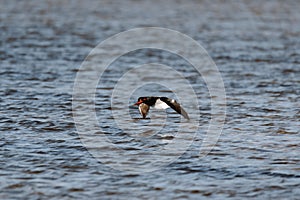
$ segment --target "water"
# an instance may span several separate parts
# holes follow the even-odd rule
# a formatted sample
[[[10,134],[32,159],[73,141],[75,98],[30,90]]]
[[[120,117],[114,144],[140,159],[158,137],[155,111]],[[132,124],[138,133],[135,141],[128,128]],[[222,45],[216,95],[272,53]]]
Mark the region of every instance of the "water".
[[[299,143],[300,117],[300,39],[300,16],[297,1],[244,2],[228,1],[156,1],[155,3],[128,0],[119,2],[103,1],[52,1],[46,2],[24,1],[1,1],[0,14],[1,45],[0,50],[0,85],[1,104],[0,129],[1,162],[0,173],[0,199],[69,199],[78,198],[101,199],[223,199],[228,198],[299,199],[300,173]],[[96,95],[97,99],[95,107],[100,124],[108,138],[134,155],[145,156],[148,148],[149,152],[155,152],[175,138],[180,118],[169,110],[167,113],[151,110],[151,120],[138,120],[139,115],[136,108],[128,107],[132,118],[124,119],[126,131],[120,132],[112,120],[109,99],[116,80],[133,65],[155,62],[169,64],[188,77],[190,84],[198,88],[197,93],[200,104],[200,121],[201,125],[190,148],[180,157],[150,173],[136,173],[111,169],[107,160],[99,163],[83,144],[75,127],[72,112],[72,98],[74,81],[79,68],[83,60],[96,45],[108,37],[131,28],[157,26],[174,29],[188,35],[198,41],[208,52],[220,70],[225,85],[227,97],[227,114],[223,132],[213,150],[205,157],[200,159],[197,155],[211,116],[210,97],[204,82],[186,62],[171,54],[159,51],[146,50],[134,52],[119,59],[113,64],[97,87]],[[176,97],[175,93],[160,85],[148,86],[133,93],[130,102],[145,91],[158,95]],[[159,130],[162,120],[166,120],[166,125],[159,134],[153,136],[153,130]],[[115,156],[115,152],[104,148],[103,150],[108,156]],[[139,166],[145,166],[149,163],[143,162]]]

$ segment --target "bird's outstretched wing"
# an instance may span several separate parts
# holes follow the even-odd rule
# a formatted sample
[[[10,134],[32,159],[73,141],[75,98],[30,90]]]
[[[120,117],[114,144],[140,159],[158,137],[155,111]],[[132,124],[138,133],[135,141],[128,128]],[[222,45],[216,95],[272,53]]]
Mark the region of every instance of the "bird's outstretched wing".
[[[160,100],[164,102],[168,105],[178,113],[182,115],[185,118],[189,120],[190,119],[187,113],[180,105],[176,100],[165,97],[161,97]]]
[[[142,102],[139,106],[139,111],[143,118],[146,118],[146,114],[147,115],[149,110],[149,106],[147,104],[143,103]]]

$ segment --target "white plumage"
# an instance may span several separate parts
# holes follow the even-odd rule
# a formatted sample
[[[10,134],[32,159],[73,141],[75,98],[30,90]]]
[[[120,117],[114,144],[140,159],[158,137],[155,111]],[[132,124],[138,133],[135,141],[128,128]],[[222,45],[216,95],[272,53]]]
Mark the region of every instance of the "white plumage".
[[[157,109],[166,109],[171,107],[164,102],[159,99],[158,98],[154,105],[154,108]]]

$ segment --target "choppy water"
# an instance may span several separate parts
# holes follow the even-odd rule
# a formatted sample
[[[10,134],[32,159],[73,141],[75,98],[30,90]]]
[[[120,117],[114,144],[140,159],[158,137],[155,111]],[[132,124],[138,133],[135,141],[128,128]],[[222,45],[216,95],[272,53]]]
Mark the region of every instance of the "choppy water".
[[[128,0],[119,2],[113,1],[0,1],[0,29],[1,33],[0,60],[0,109],[0,142],[1,150],[0,163],[0,199],[67,199],[78,198],[101,199],[202,199],[208,198],[221,199],[227,198],[299,199],[300,193],[300,143],[299,139],[300,121],[300,18],[298,1],[271,1],[267,2],[253,1],[158,1],[152,2]],[[145,147],[151,153],[175,138],[179,119],[173,112],[151,112],[151,120],[136,120],[139,116],[136,108],[129,107],[131,118],[124,121],[126,131],[122,132],[113,124],[109,99],[116,81],[127,71],[129,66],[153,62],[171,65],[187,77],[193,87],[200,88],[197,92],[200,104],[200,121],[201,127],[197,132],[194,143],[181,157],[151,173],[134,173],[125,170],[121,172],[111,169],[109,163],[101,162],[94,158],[82,143],[74,124],[72,112],[72,99],[74,80],[81,64],[92,48],[108,37],[131,28],[157,26],[174,29],[188,35],[198,41],[208,52],[220,70],[225,85],[227,97],[227,116],[222,134],[213,150],[204,158],[198,158],[198,150],[211,117],[210,97],[205,84],[185,61],[165,52],[148,50],[133,52],[121,58],[112,64],[97,88],[95,106],[100,125],[109,139],[134,155],[141,156],[146,154]],[[159,85],[152,87],[146,85],[143,89],[149,93],[164,96],[177,96],[166,88]],[[160,127],[160,120],[166,120],[166,125],[159,134],[153,136],[152,132]],[[113,156],[115,152],[108,148],[102,150],[108,157]],[[133,97],[141,95],[144,91],[140,89],[133,93],[130,103],[134,101]],[[149,163],[138,163],[143,166]]]

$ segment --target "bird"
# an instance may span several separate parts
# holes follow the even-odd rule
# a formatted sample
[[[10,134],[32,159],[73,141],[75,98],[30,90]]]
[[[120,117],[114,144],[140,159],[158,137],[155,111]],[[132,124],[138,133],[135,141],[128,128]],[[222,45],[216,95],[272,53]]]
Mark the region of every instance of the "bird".
[[[139,107],[139,111],[143,118],[144,119],[145,119],[149,111],[150,106],[156,109],[166,109],[171,107],[174,110],[179,114],[180,114],[185,118],[188,120],[190,119],[187,113],[176,100],[166,97],[157,97],[151,96],[149,97],[139,97],[137,102],[133,105],[138,105]]]

